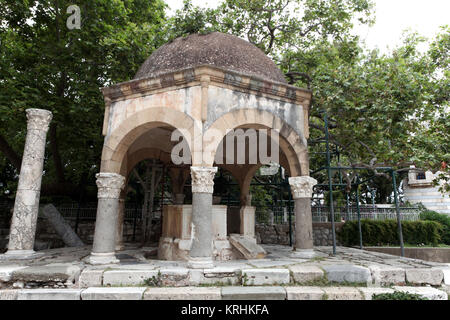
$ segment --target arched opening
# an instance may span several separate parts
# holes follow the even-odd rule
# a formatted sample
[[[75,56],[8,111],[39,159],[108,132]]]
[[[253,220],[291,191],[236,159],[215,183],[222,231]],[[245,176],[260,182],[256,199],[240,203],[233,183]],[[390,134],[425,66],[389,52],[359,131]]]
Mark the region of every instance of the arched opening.
[[[116,150],[120,150],[122,145],[126,145],[127,149],[120,156],[113,154],[101,164],[106,168],[116,168],[125,178],[125,187],[121,194],[122,206],[119,210],[118,221],[118,227],[116,235],[116,249],[120,250],[124,247],[123,243],[129,243],[133,245],[147,248],[148,258],[157,257],[157,249],[159,245],[160,238],[164,236],[164,218],[170,215],[171,207],[175,205],[182,205],[185,200],[185,187],[189,174],[191,158],[188,140],[173,126],[166,123],[153,122],[144,124],[139,128],[135,128],[123,137]],[[187,163],[179,163],[178,158],[188,158]],[[174,148],[179,144],[184,144],[183,148]],[[115,159],[120,160],[120,167],[115,163]],[[175,223],[170,218],[168,223]]]
[[[274,225],[275,223],[286,224],[287,236],[285,243],[292,245],[292,216],[294,207],[288,181],[288,176],[297,176],[307,174],[308,170],[306,146],[303,142],[302,136],[277,117],[270,113],[258,110],[246,110],[253,114],[252,123],[237,122],[232,130],[228,129],[218,142],[214,138],[208,147],[217,146],[213,153],[214,159],[214,165],[227,170],[234,176],[239,187],[239,205],[237,209],[232,207],[228,207],[227,225],[228,235],[236,233],[256,239],[256,222]],[[223,124],[230,122],[220,119],[207,130],[224,132]],[[262,169],[266,172],[276,170],[262,179]],[[229,113],[222,118],[231,118]],[[273,179],[266,177],[273,175]]]

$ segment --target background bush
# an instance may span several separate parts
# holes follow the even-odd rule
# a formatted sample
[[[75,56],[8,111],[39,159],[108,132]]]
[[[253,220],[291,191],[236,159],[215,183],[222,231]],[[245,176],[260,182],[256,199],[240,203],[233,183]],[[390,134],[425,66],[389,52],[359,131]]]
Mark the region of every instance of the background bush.
[[[441,224],[442,226],[441,235],[442,243],[449,245],[450,245],[450,216],[433,211],[432,211],[424,209],[423,210],[420,214],[420,219],[427,221],[435,221]]]
[[[405,292],[395,291],[394,293],[374,294],[372,296],[372,300],[429,300],[416,294],[413,294]]]
[[[397,220],[371,220],[363,219],[361,222],[363,245],[368,246],[395,245],[399,245],[398,234]],[[421,244],[437,246],[441,241],[441,235],[443,227],[441,224],[435,221],[402,221],[403,239],[405,243],[416,245]],[[337,235],[344,246],[348,246],[359,245],[358,221],[347,221]]]

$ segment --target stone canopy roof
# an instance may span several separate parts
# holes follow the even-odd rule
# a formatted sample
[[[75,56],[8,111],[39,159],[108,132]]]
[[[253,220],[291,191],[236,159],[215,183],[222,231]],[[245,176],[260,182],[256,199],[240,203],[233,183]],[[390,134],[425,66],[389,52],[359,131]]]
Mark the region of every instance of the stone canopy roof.
[[[141,66],[133,79],[139,79],[157,76],[161,74],[172,72],[183,69],[204,65],[211,65],[277,82],[286,83],[283,74],[273,61],[269,58],[258,48],[252,44],[238,37],[228,34],[217,32],[206,34],[193,34],[186,37],[180,37],[162,46],[153,53]]]

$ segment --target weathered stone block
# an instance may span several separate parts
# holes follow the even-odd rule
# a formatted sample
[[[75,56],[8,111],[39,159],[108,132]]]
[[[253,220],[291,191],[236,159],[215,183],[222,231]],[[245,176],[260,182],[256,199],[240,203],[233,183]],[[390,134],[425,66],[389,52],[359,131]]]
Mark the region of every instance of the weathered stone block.
[[[18,295],[19,290],[0,290],[0,300],[16,300]]]
[[[30,282],[75,282],[78,278],[81,271],[80,266],[66,263],[55,263],[42,266],[34,266],[21,269],[13,272],[11,280],[15,281]]]
[[[306,287],[285,287],[285,288],[287,295],[287,300],[322,300],[324,293],[320,288],[316,287],[308,287],[304,286]]]
[[[358,290],[361,291],[363,295],[365,300],[372,300],[373,293],[374,294],[394,293],[394,290],[389,288],[371,287],[359,287]]]
[[[79,278],[79,287],[82,288],[94,287],[98,287],[102,286],[103,280],[103,275],[104,269],[84,269],[81,274]]]
[[[89,288],[81,292],[81,299],[84,300],[142,300],[143,294],[147,288],[143,287],[110,287],[106,288],[104,287],[102,288]]]
[[[103,286],[112,285],[110,286],[119,285],[140,285],[144,284],[144,281],[148,279],[154,279],[156,282],[158,279],[158,270],[135,270],[129,269],[127,270],[113,270],[105,271],[103,275]]]
[[[323,270],[316,266],[294,265],[288,267],[291,272],[292,276],[294,282],[299,283],[303,283],[313,281],[317,279],[321,278],[325,275],[324,274]]]
[[[323,268],[327,274],[328,281],[337,282],[362,283],[371,283],[372,281],[371,274],[368,268],[363,267],[354,265],[324,265]]]
[[[0,266],[0,282],[7,282],[11,280],[12,273],[15,271],[26,268],[26,266],[12,265],[8,266]]]
[[[444,280],[443,278],[443,280],[445,285],[449,286],[450,284],[450,268],[444,268],[442,269],[443,275]]]
[[[371,265],[369,268],[374,284],[383,286],[388,285],[395,284],[399,285],[401,284],[405,284],[405,270],[402,268],[393,267],[389,266],[385,266]]]
[[[326,297],[327,300],[361,300],[364,298],[363,297],[359,290],[353,287],[323,287],[322,289],[324,290]]]
[[[81,290],[77,289],[23,289],[18,292],[17,300],[80,300],[80,296]]]
[[[210,284],[217,284],[236,285],[240,285],[240,275],[241,273],[239,268],[229,267],[216,267],[216,268],[200,270],[190,270],[189,285]]]
[[[448,296],[446,292],[430,287],[413,287],[397,286],[393,286],[394,290],[403,292],[407,292],[413,294],[417,294],[421,296],[430,300],[448,300]]]
[[[284,284],[288,284],[290,281],[290,274],[288,269],[242,269],[242,285],[263,285]]]
[[[221,300],[221,292],[220,288],[210,287],[184,287],[182,288],[148,288],[145,292],[143,298],[145,300]]]
[[[162,286],[180,286],[180,287],[189,285],[189,270],[185,268],[169,268],[165,269],[161,269],[159,277]]]
[[[443,273],[441,269],[433,268],[411,268],[406,270],[406,279],[408,283],[415,284],[420,284],[440,285],[443,280]]]
[[[221,290],[222,300],[286,300],[286,290],[282,287],[223,287]]]
[[[246,236],[235,234],[231,234],[229,238],[230,244],[235,248],[247,259],[256,259],[254,258],[260,259],[265,257],[266,253],[264,249],[260,246],[256,244],[256,239]]]

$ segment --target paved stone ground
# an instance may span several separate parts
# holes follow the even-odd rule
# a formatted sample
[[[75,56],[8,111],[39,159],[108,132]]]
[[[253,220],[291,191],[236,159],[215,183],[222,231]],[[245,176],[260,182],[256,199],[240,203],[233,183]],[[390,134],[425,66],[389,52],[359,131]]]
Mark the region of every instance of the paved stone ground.
[[[94,287],[83,289],[8,289],[0,290],[0,300],[372,300],[372,294],[391,293],[395,290],[412,293],[431,300],[448,300],[448,294],[444,291],[429,287],[411,287],[379,288],[357,287],[317,287],[301,286],[297,287],[265,286],[228,286],[224,287],[149,287]]]
[[[162,261],[145,258],[145,250],[129,247],[119,253],[120,264],[101,266],[91,266],[87,262],[91,247],[73,248],[65,248],[42,251],[43,255],[32,260],[0,260],[0,299],[189,299],[299,299],[303,300],[318,299],[370,299],[373,293],[393,292],[393,290],[406,290],[433,299],[447,299],[447,293],[450,287],[450,264],[431,262],[350,248],[338,247],[337,254],[333,256],[331,247],[315,247],[316,257],[309,259],[297,258],[291,254],[291,247],[276,245],[262,245],[268,254],[264,259],[217,261],[212,269],[189,269],[184,261]]]

